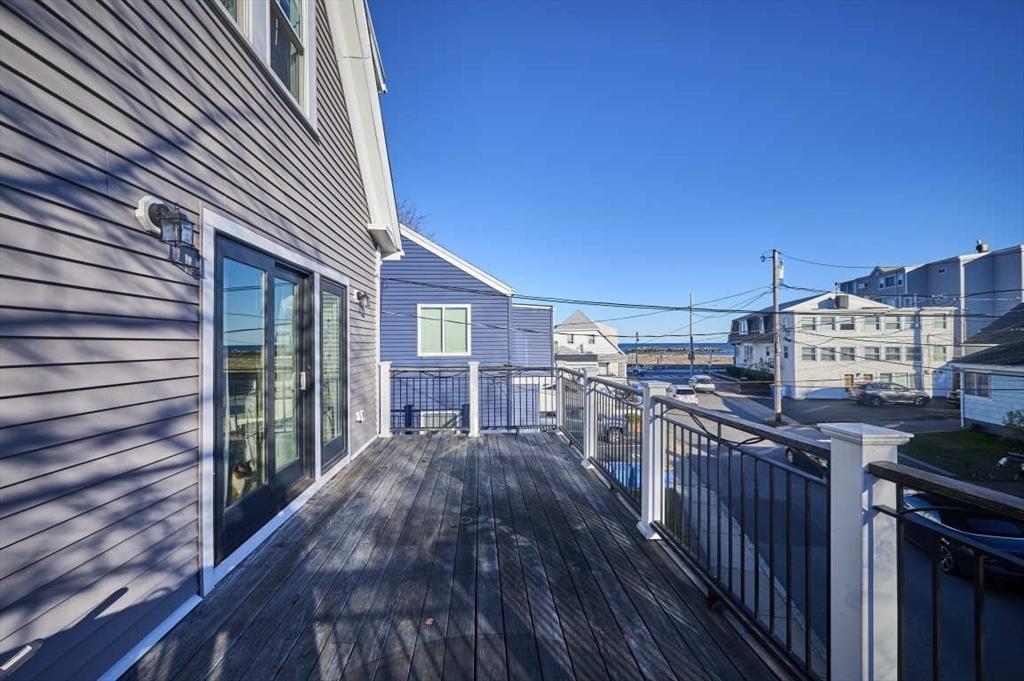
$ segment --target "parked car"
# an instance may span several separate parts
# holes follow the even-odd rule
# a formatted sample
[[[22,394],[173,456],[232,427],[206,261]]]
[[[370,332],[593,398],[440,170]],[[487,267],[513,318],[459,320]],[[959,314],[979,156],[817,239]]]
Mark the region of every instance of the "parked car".
[[[673,393],[671,396],[682,402],[698,405],[699,403],[698,395],[695,389],[686,384],[679,384],[672,387]]]
[[[946,400],[947,404],[954,406],[959,406],[961,402],[960,390],[952,390],[946,395]]]
[[[929,394],[925,391],[911,388],[895,383],[880,381],[874,381],[858,384],[850,390],[850,397],[859,403],[874,406],[880,406],[893,403],[905,403],[923,407],[931,399]]]
[[[716,386],[713,380],[710,376],[702,374],[695,374],[689,378],[689,384],[696,392],[715,392]]]
[[[1009,518],[996,516],[936,494],[907,492],[903,498],[903,509],[928,522],[924,526],[906,522],[905,535],[909,541],[934,554],[940,568],[948,574],[972,575],[975,567],[975,549],[964,544],[963,540],[972,541],[1024,561],[1024,524]],[[996,581],[1024,581],[1024,567],[992,556],[984,556],[985,576]],[[937,540],[934,532],[940,533]]]
[[[814,474],[823,476],[827,475],[828,465],[828,460],[826,459],[802,450],[787,446],[785,450],[786,459],[789,464],[800,467]]]
[[[610,443],[616,443],[621,442],[629,431],[628,420],[625,415],[606,415],[598,414],[597,419],[597,428],[598,438],[606,441]]]

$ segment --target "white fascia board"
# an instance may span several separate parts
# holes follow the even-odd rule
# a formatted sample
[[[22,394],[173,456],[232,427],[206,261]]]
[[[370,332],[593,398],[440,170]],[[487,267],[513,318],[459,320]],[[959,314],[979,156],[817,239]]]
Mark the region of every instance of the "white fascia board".
[[[401,241],[393,185],[378,96],[386,90],[366,0],[331,0],[325,4],[345,96],[344,99],[352,130],[356,152],[369,210],[368,231],[384,257],[401,252]]]
[[[548,305],[530,304],[518,303],[514,303],[511,305],[515,308],[540,309],[553,310],[553,306]]]
[[[434,242],[408,227],[401,224],[401,237],[406,238],[492,288],[507,296],[511,296],[515,293],[514,289]]]

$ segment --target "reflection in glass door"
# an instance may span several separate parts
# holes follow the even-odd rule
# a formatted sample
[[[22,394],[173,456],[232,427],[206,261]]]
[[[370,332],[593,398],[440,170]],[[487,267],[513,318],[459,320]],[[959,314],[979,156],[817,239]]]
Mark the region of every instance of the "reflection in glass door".
[[[306,331],[308,276],[290,269],[268,256],[225,239],[218,239],[217,250],[215,334],[217,338],[215,401],[219,414],[215,454],[215,550],[218,563],[251,536],[302,490],[309,482],[311,456],[307,421],[309,393],[305,384],[308,375],[309,341]]]
[[[345,331],[346,307],[346,287],[325,282],[321,292],[321,420],[322,470],[326,471],[343,457],[347,451],[346,425],[347,421],[347,381],[345,360],[347,356]]]

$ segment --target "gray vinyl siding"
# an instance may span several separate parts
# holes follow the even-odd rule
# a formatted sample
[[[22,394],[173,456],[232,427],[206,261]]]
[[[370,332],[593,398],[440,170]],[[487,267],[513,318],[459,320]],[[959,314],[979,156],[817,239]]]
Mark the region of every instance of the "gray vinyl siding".
[[[381,360],[392,362],[395,367],[443,367],[464,366],[470,361],[478,361],[483,366],[501,366],[510,362],[509,337],[511,307],[510,298],[408,239],[403,239],[404,256],[398,261],[382,261],[381,330]],[[471,310],[471,356],[439,356],[419,357],[417,345],[417,305],[469,305]]]
[[[553,330],[553,309],[549,307],[539,307],[512,305],[513,331],[512,364],[520,366],[545,367],[554,365]]]
[[[133,214],[138,199],[147,193],[179,204],[198,225],[201,206],[214,210],[250,230],[344,274],[357,289],[376,291],[376,251],[365,229],[369,218],[323,2],[317,2],[318,123],[314,131],[212,1],[132,2],[89,0],[41,3],[1,1],[0,136],[0,524],[0,659],[38,637],[46,644],[15,678],[89,678],[101,674],[198,589],[199,523],[200,286],[196,280],[167,260],[167,247],[141,229]],[[376,324],[373,310],[350,312],[350,410],[376,414]],[[373,418],[352,426],[352,451],[375,438],[377,424]]]

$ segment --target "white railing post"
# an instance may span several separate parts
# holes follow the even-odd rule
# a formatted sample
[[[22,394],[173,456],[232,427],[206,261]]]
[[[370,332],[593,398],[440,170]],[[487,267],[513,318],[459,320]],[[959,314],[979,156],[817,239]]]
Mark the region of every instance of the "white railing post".
[[[555,415],[556,429],[565,429],[564,416],[564,401],[562,392],[563,386],[562,384],[563,378],[562,372],[556,366],[553,371],[555,394]]]
[[[897,448],[911,439],[912,435],[879,426],[848,424],[822,424],[821,431],[832,438],[829,471],[830,552],[829,563],[831,609],[829,650],[831,677],[837,679],[862,679],[866,681],[883,681],[897,677],[898,619],[896,541],[896,519],[872,509],[878,504],[896,509],[896,488],[894,483],[876,478],[867,472],[867,465],[874,461],[897,461]]]
[[[479,437],[479,361],[469,361],[469,383],[468,387],[469,397],[469,437]]]
[[[599,370],[595,367],[584,367],[584,378],[583,392],[584,400],[584,422],[582,466],[587,469],[593,468],[594,464],[591,462],[596,458],[597,438],[596,388],[598,384],[592,380],[597,374]]]
[[[640,482],[641,486],[641,516],[637,526],[647,539],[660,539],[660,535],[654,529],[652,523],[661,519],[663,506],[662,433],[659,421],[659,408],[653,400],[654,395],[664,397],[670,384],[666,382],[656,381],[643,382],[642,437],[642,456]]]
[[[379,433],[380,437],[385,438],[391,437],[390,423],[391,417],[391,361],[380,361],[379,366]]]

